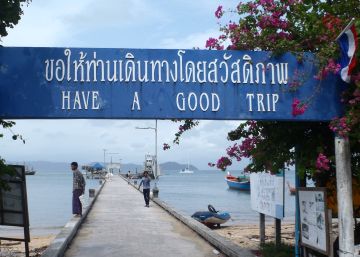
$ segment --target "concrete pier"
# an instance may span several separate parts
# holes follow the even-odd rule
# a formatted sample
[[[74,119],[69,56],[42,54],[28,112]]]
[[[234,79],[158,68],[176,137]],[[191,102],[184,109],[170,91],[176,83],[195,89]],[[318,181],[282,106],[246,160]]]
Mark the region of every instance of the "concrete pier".
[[[120,177],[114,176],[111,180],[106,183],[88,215],[65,253],[65,257],[80,256],[132,257],[140,256],[143,257],[170,257],[172,256],[197,257],[225,256],[217,251],[214,247],[193,231],[156,204],[150,201],[150,208],[145,207],[143,196],[139,192]]]

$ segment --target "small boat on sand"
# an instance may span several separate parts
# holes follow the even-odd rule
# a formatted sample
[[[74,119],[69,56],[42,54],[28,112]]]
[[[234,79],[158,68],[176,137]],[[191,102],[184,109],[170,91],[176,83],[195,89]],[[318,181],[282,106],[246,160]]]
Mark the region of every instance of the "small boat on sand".
[[[229,188],[234,189],[245,191],[250,191],[250,177],[245,175],[236,177],[231,175],[229,172],[225,179],[229,187]]]
[[[209,227],[211,227],[215,226],[220,227],[220,224],[222,224],[228,221],[231,217],[229,213],[227,212],[220,212],[216,210],[215,209],[212,205],[208,205],[208,211],[199,211],[194,213],[191,217],[205,225]]]

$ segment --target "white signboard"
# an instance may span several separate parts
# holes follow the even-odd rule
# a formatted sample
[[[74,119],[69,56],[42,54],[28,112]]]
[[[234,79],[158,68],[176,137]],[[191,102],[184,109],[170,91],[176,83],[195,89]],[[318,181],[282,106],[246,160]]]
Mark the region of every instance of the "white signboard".
[[[276,175],[272,175],[269,173],[261,172],[263,173],[251,173],[250,177],[251,191],[251,205],[252,209],[258,212],[275,218],[282,219],[284,216],[284,179],[283,174]]]
[[[318,251],[327,255],[329,251],[328,225],[326,202],[326,192],[324,188],[298,188],[299,201],[300,213],[301,237],[301,244],[312,249]]]

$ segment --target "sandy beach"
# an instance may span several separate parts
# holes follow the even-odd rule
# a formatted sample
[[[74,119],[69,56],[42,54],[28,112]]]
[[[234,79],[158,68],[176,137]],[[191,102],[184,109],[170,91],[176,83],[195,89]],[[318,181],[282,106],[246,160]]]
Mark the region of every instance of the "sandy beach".
[[[22,242],[10,241],[5,240],[1,240],[0,249],[0,257],[17,257],[24,256],[25,249],[24,247],[24,243]],[[35,236],[31,238],[31,242],[29,244],[30,256],[35,257],[41,256],[42,253],[48,246],[55,237],[55,235],[50,235],[46,236]]]
[[[259,249],[260,244],[260,240],[259,235],[260,235],[259,228],[259,224],[251,224],[247,225],[241,225],[227,226],[223,226],[218,229],[214,229],[215,232],[224,237],[231,240],[235,243],[244,248],[250,249],[255,251]],[[294,224],[281,224],[281,234],[282,242],[294,245],[295,241],[295,228]],[[266,224],[265,233],[266,237],[264,242],[270,242],[275,241],[275,229],[274,225]]]

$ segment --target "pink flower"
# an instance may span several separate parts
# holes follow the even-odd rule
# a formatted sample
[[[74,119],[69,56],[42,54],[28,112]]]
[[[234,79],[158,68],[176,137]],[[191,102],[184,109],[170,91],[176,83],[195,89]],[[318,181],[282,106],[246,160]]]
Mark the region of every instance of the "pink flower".
[[[331,130],[339,136],[345,138],[347,138],[348,134],[351,130],[347,122],[346,116],[341,118],[336,118],[332,120],[329,126]]]
[[[227,149],[227,153],[229,157],[234,158],[238,159],[237,160],[237,161],[241,161],[241,154],[239,146],[235,143],[232,147],[228,147]]]
[[[227,26],[229,26],[229,30],[231,31],[235,30],[238,26],[238,25],[234,23],[231,23]]]
[[[209,161],[208,166],[210,167],[214,167],[216,165],[214,163],[210,163]]]
[[[258,138],[256,137],[249,138],[251,137],[247,138],[245,138],[240,146],[241,156],[247,158],[251,157],[251,151],[255,149],[257,142],[258,144]]]
[[[300,115],[302,115],[306,110],[308,106],[306,104],[302,103],[301,103],[299,99],[295,98],[293,101],[292,106],[292,114],[294,117]]]
[[[318,74],[314,78],[320,80],[325,78],[329,73],[337,74],[340,70],[341,68],[340,64],[336,63],[335,62],[333,59],[329,59],[328,62],[327,66],[320,70]],[[324,40],[327,41],[328,41],[328,39]]]
[[[217,46],[218,42],[218,40],[214,38],[212,38],[210,37],[206,42],[206,46],[204,47],[211,49],[215,48]]]
[[[163,149],[164,151],[171,148],[170,147],[168,144],[164,143],[163,145]]]
[[[222,6],[220,6],[222,5],[218,6],[217,11],[216,9],[215,15],[217,18],[221,18],[223,14]]]
[[[316,161],[316,168],[320,170],[324,170],[328,171],[330,169],[329,164],[330,161],[329,160],[324,154],[320,153],[319,154]]]
[[[221,157],[217,162],[216,166],[223,171],[225,171],[228,165],[229,167],[232,163],[231,159],[230,159],[227,157]]]

